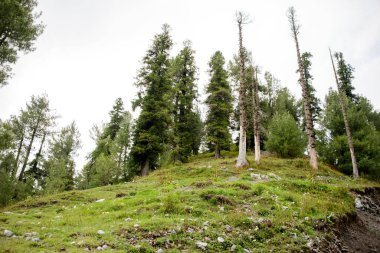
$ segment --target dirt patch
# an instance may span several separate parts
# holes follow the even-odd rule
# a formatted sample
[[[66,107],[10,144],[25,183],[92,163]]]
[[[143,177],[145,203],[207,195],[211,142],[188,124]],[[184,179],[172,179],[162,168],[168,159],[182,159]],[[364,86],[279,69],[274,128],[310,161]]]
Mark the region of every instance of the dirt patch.
[[[212,203],[219,204],[234,205],[235,203],[227,197],[222,195],[207,194],[202,196],[205,200],[211,201]]]
[[[368,188],[363,191],[354,190],[353,192],[355,199],[356,215],[350,215],[341,220],[336,223],[336,227],[332,229],[334,231],[335,237],[330,240],[324,239],[318,248],[313,250],[316,252],[353,252],[357,253],[380,252],[380,188]]]
[[[191,184],[197,188],[203,188],[209,186],[213,184],[213,182],[209,180],[210,181],[200,182],[195,182]]]

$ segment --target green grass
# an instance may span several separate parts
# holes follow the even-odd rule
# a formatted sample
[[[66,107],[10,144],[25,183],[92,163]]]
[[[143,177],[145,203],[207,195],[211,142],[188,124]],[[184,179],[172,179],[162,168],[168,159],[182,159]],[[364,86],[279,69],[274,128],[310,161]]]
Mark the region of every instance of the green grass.
[[[4,229],[11,230],[18,237],[10,238],[0,235],[0,252],[57,252],[64,249],[68,252],[84,252],[85,247],[94,251],[99,246],[107,244],[107,251],[118,252],[155,252],[160,248],[167,252],[196,252],[201,251],[196,245],[197,241],[207,242],[207,252],[228,252],[232,245],[236,245],[236,252],[243,252],[245,248],[250,250],[283,252],[307,250],[306,243],[324,234],[315,229],[315,224],[321,221],[331,223],[340,217],[355,211],[353,198],[348,191],[353,188],[362,188],[380,185],[363,179],[354,180],[324,165],[317,171],[311,170],[306,159],[290,159],[264,158],[259,166],[253,165],[253,157],[249,157],[253,170],[234,168],[235,154],[226,153],[224,159],[216,160],[206,154],[193,159],[190,163],[169,166],[153,172],[147,177],[141,178],[137,177],[133,182],[81,191],[74,191],[35,198],[31,198],[0,210],[0,224],[1,234]],[[25,239],[24,233],[37,232],[41,242],[33,242]],[[251,173],[266,175],[269,180],[257,180],[251,177]],[[98,235],[97,230],[103,230],[106,234]],[[217,237],[222,237],[224,242],[218,242]],[[94,202],[99,199],[105,199],[105,202]]]

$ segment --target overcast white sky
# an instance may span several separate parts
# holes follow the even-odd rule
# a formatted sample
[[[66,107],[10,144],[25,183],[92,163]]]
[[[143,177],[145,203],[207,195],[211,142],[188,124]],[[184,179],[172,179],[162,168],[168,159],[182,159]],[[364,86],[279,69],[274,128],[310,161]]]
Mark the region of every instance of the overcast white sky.
[[[312,73],[317,94],[322,100],[330,87],[335,87],[328,51],[329,45],[333,50],[342,51],[346,59],[355,69],[354,85],[357,92],[369,98],[377,110],[380,109],[380,85],[379,81],[380,61],[380,0],[330,0],[300,1],[286,0],[270,1],[236,0],[232,1],[210,0],[145,0],[133,1],[111,0],[39,0],[38,9],[43,12],[41,19],[46,26],[45,30],[35,44],[36,51],[20,57],[14,68],[14,77],[9,81],[9,85],[0,89],[0,118],[4,120],[19,112],[32,95],[48,94],[52,106],[61,116],[58,126],[63,126],[75,120],[79,128],[83,145],[78,162],[81,167],[85,156],[95,146],[89,136],[89,130],[93,124],[108,120],[108,113],[117,97],[122,97],[126,108],[130,110],[136,90],[133,85],[137,70],[141,66],[140,61],[148,48],[154,35],[159,32],[163,23],[171,25],[174,44],[172,52],[173,56],[179,51],[184,40],[190,39],[196,52],[196,61],[199,68],[199,89],[201,93],[208,79],[207,72],[209,58],[217,50],[221,50],[227,60],[231,59],[233,54],[237,52],[237,28],[234,18],[235,11],[241,10],[251,15],[253,22],[244,27],[244,44],[252,53],[254,61],[261,66],[263,71],[270,71],[299,98],[301,90],[297,83],[295,46],[290,34],[286,13],[288,6],[295,6],[301,24],[300,45],[302,51],[310,51],[314,56],[312,60]]]

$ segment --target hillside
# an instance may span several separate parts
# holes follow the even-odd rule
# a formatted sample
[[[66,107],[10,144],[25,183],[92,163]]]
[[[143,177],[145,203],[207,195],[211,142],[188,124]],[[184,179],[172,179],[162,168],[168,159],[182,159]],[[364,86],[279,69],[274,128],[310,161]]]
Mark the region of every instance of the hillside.
[[[323,246],[323,238],[333,238],[329,228],[338,221],[342,224],[356,213],[352,188],[358,192],[368,187],[378,187],[379,184],[361,179],[355,181],[324,165],[317,171],[311,170],[306,159],[296,159],[288,160],[269,157],[263,157],[261,165],[240,169],[234,169],[235,154],[225,154],[225,158],[216,160],[207,155],[199,156],[188,164],[172,165],[156,171],[143,178],[136,178],[133,182],[81,191],[73,191],[27,200],[1,210],[0,217],[0,252],[79,252],[103,250],[113,252],[223,252],[284,251],[309,251]]]

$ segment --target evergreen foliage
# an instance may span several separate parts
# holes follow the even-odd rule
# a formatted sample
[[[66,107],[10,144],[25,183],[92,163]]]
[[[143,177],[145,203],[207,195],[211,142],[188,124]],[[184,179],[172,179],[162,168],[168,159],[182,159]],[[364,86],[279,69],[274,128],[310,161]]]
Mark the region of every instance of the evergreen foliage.
[[[0,87],[7,84],[7,80],[11,77],[12,66],[17,60],[19,50],[20,51],[26,53],[34,50],[33,44],[36,39],[43,31],[43,26],[41,23],[37,23],[40,13],[34,12],[37,5],[37,0],[2,0],[0,3],[0,75]]]
[[[172,123],[172,114],[173,108],[172,103],[173,91],[169,68],[170,64],[169,57],[169,52],[172,46],[172,41],[169,32],[169,26],[165,24],[162,28],[162,32],[154,37],[153,43],[142,60],[143,65],[139,72],[137,79],[136,86],[140,88],[137,100],[134,101],[134,107],[141,107],[140,115],[136,121],[133,136],[133,145],[130,152],[130,165],[134,173],[146,174],[152,169],[156,169],[160,156],[168,147],[172,134],[170,130]]]
[[[303,133],[299,128],[296,122],[292,116],[287,112],[283,112],[281,113],[276,113],[273,117],[269,125],[269,129],[268,138],[265,144],[266,149],[271,152],[276,154],[281,157],[286,158],[297,157],[301,157],[306,147],[306,139]]]
[[[228,73],[224,68],[225,60],[221,52],[217,50],[211,58],[209,65],[209,70],[210,80],[205,91],[208,95],[205,102],[208,108],[206,122],[205,121],[206,129],[206,141],[209,148],[215,152],[215,157],[219,159],[221,150],[229,150],[231,142],[231,135],[229,131],[231,114],[233,110],[233,106],[232,104],[233,100],[231,88],[228,82]]]
[[[187,162],[192,154],[194,149],[198,149],[192,138],[200,134],[197,132],[198,128],[194,127],[198,119],[194,108],[194,104],[197,98],[197,92],[196,79],[197,69],[194,58],[194,51],[191,47],[190,41],[185,41],[183,49],[180,52],[171,63],[172,79],[174,86],[174,145],[173,156],[174,160],[178,160],[183,162]]]

